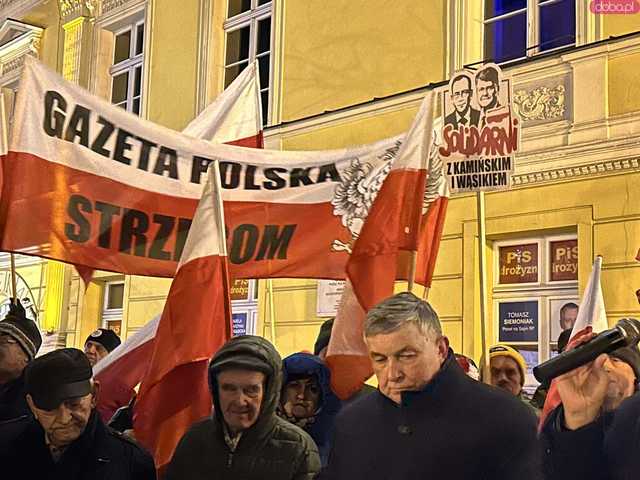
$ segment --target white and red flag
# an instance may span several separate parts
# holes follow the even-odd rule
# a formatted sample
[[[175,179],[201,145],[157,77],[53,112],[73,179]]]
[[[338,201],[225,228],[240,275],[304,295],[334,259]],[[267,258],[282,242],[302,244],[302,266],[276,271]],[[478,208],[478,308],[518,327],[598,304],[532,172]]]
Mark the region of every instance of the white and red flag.
[[[599,333],[609,328],[603,297],[600,279],[601,278],[602,256],[596,256],[591,273],[579,307],[578,314],[571,333],[566,349],[572,348],[577,343],[584,337],[593,333]],[[551,412],[562,403],[554,382],[552,381],[551,385],[548,391],[540,418],[539,425],[541,429],[546,419]]]
[[[327,151],[275,151],[209,143],[154,124],[125,111],[67,81],[31,57],[26,58],[15,110],[15,119],[8,154],[2,158],[4,180],[0,205],[0,250],[40,256],[90,268],[128,274],[173,277],[202,188],[206,168],[215,158],[220,161],[230,269],[233,278],[311,278],[344,279],[346,263],[354,242],[404,137],[399,136],[361,147]]]
[[[161,316],[157,315],[110,353],[106,357],[96,364],[93,370],[95,380],[99,382],[101,386],[96,408],[105,422],[109,421],[117,409],[128,404],[133,396],[135,387],[140,383],[148,368],[153,352],[155,335]]]
[[[400,149],[363,225],[347,265],[347,283],[333,327],[327,353],[327,361],[331,371],[332,388],[340,398],[348,398],[359,389],[372,372],[371,366],[363,336],[363,329],[366,312],[377,303],[393,294],[395,279],[403,275],[398,270],[400,252],[418,251],[425,185],[429,169],[430,155],[433,139],[433,93],[429,92],[421,104],[415,119]]]
[[[151,363],[143,379],[135,406],[134,427],[136,438],[151,452],[160,471],[167,465],[180,438],[193,423],[211,413],[212,403],[208,385],[208,362],[213,355],[231,336],[231,313],[224,225],[218,173],[213,164],[189,234],[157,330]]]
[[[263,138],[262,109],[259,82],[258,61],[256,60],[245,68],[243,72],[203,111],[185,127],[182,133],[215,143],[228,143],[234,145],[257,148],[263,148]]]

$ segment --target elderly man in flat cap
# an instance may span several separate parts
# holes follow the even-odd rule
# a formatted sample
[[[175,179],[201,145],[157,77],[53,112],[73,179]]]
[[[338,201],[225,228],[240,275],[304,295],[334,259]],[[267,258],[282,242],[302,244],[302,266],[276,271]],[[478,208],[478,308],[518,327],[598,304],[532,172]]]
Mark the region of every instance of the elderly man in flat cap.
[[[24,389],[24,371],[29,362],[33,360],[41,345],[42,339],[37,326],[33,321],[27,318],[24,309],[19,301],[11,304],[9,313],[0,323],[0,423],[15,418],[31,414],[27,404]]]
[[[71,347],[51,352],[36,359],[27,367],[25,374],[25,387],[28,404],[35,418],[16,419],[0,426],[0,462],[3,478],[93,480],[98,478],[108,480],[152,480],[156,478],[154,463],[150,455],[132,441],[106,427],[95,410],[99,384],[92,381],[92,367],[82,351]]]

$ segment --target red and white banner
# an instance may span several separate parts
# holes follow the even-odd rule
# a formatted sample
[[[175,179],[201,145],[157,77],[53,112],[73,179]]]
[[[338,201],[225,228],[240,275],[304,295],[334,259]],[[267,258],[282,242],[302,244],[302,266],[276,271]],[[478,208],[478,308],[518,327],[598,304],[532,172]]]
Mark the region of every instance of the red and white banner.
[[[182,133],[197,138],[207,140],[214,143],[223,143],[256,148],[263,148],[263,138],[262,109],[259,83],[258,60],[247,66],[244,70],[213,102],[192,121],[188,124]]]
[[[0,206],[1,250],[36,255],[90,268],[132,274],[172,277],[175,272],[207,170],[213,158],[220,160],[230,268],[232,278],[269,278],[284,277],[344,279],[346,262],[369,209],[402,143],[402,135],[359,148],[314,152],[293,152],[250,149],[227,145],[216,145],[184,135],[141,119],[65,81],[31,57],[27,57],[17,101],[9,152],[2,160],[3,174],[2,200]]]
[[[422,102],[415,120],[371,209],[347,265],[348,279],[334,324],[327,352],[327,362],[331,370],[332,388],[340,398],[346,399],[355,393],[372,373],[371,364],[363,337],[363,329],[366,312],[376,304],[393,294],[395,279],[403,275],[398,274],[400,252],[417,251],[420,238],[424,192],[427,174],[435,176],[443,174],[435,171],[435,165],[430,164],[433,139],[433,102],[434,95],[431,91]]]
[[[212,407],[211,395],[208,388],[208,362],[213,355],[231,336],[231,313],[223,218],[217,170],[212,168],[202,198],[199,203],[156,333],[151,363],[141,385],[134,411],[134,429],[137,440],[153,454],[157,467],[160,471],[168,463],[179,440],[194,422],[209,415]]]

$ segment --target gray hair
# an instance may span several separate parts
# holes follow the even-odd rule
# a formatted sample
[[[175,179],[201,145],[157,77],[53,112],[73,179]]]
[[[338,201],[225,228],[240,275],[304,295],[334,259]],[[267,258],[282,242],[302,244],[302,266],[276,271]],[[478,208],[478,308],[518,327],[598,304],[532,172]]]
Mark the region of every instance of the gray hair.
[[[365,321],[364,332],[365,338],[380,334],[390,333],[408,324],[413,324],[426,336],[432,331],[438,336],[442,336],[442,328],[437,314],[428,302],[422,300],[410,292],[402,292],[386,299],[375,306],[368,312]]]

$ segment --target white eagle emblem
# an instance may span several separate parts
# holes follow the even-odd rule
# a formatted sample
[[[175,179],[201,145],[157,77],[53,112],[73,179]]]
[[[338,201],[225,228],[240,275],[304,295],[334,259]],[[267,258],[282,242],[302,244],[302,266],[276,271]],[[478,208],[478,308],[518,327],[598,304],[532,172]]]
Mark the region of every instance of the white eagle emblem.
[[[357,158],[352,159],[350,166],[341,173],[342,181],[337,186],[331,203],[334,207],[333,214],[341,217],[341,223],[351,232],[351,241],[345,243],[337,239],[333,241],[331,249],[336,252],[345,251],[351,254],[353,244],[358,237],[363,224],[384,180],[390,171],[393,161],[402,143],[401,139],[397,140],[394,145],[388,148],[378,159],[382,161],[377,165],[369,163],[363,163]]]

